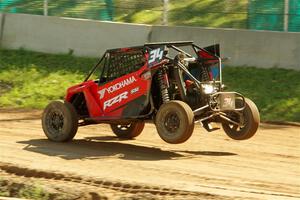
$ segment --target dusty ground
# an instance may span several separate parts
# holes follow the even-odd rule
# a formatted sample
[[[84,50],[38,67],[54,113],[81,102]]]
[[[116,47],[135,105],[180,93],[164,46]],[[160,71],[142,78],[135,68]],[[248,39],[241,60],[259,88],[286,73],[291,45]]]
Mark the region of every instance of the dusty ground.
[[[168,145],[160,139],[153,124],[147,124],[141,136],[134,140],[119,140],[115,138],[107,125],[98,125],[81,127],[73,142],[67,143],[55,143],[47,141],[42,131],[39,118],[40,111],[18,111],[0,110],[0,178],[12,180],[19,182],[30,182],[62,192],[70,194],[70,198],[102,199],[106,197],[110,199],[140,199],[156,199],[160,198],[169,199],[300,199],[300,127],[292,126],[282,126],[262,124],[257,135],[246,141],[234,141],[230,139],[221,131],[208,133],[197,124],[193,135],[186,143],[178,145]]]

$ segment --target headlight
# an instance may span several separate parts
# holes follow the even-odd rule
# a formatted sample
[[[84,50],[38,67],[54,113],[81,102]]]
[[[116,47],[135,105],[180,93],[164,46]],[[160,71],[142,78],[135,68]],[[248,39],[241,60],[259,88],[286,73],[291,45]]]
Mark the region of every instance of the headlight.
[[[203,92],[206,94],[210,94],[214,92],[215,90],[213,85],[209,84],[202,84]]]

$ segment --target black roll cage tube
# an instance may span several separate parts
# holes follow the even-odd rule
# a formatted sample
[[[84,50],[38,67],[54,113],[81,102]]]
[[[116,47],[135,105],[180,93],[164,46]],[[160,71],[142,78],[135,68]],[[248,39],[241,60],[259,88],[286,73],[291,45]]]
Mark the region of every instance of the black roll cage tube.
[[[197,61],[200,62],[211,60],[218,60],[219,76],[219,81],[212,81],[215,83],[219,83],[219,87],[221,87],[222,83],[222,70],[221,63],[222,59],[218,56],[208,51],[204,48],[202,48],[194,44],[193,41],[178,41],[174,42],[167,42],[147,43],[143,45],[145,46],[140,46],[128,47],[128,49],[133,49],[146,48],[147,50],[151,50],[155,49],[155,47],[165,46],[169,48],[171,48],[178,52],[182,53],[187,56],[187,57],[192,58],[193,56],[183,50],[177,47],[184,46],[191,46],[196,54],[199,50],[204,51],[210,55],[214,57],[214,59],[203,59],[199,60],[199,56]],[[163,56],[167,59],[170,60],[173,64],[177,66],[190,78],[195,82],[198,88],[201,87],[202,83],[193,76],[186,68],[182,63],[178,62],[177,62],[173,59],[167,56]],[[92,68],[86,77],[83,82],[87,81],[107,56],[110,53],[116,52],[120,51],[121,53],[122,48],[118,48],[116,49],[111,49],[107,50],[99,60],[96,65]],[[100,76],[100,78],[103,74],[105,66],[104,66]],[[107,65],[107,63],[104,64]]]

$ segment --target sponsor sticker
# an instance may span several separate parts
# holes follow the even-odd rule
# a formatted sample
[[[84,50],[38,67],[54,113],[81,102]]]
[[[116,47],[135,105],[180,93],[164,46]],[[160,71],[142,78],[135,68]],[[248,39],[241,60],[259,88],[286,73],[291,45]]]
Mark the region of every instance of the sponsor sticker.
[[[161,61],[163,57],[163,52],[164,52],[163,48],[156,48],[158,49],[151,50],[149,53],[149,58],[148,63],[149,67],[150,67]]]
[[[221,97],[221,109],[224,110],[230,110],[235,109],[235,95],[233,94],[222,94]]]
[[[141,76],[142,79],[147,80],[151,79],[151,71],[146,71],[148,72],[143,73]]]
[[[233,107],[234,106],[234,102],[232,98],[230,97],[225,97],[224,100],[224,107]]]
[[[102,99],[105,95],[106,90],[109,94],[110,94],[133,83],[137,81],[135,77],[133,76],[130,77],[119,82],[113,85],[98,91],[99,96],[100,94],[100,99]]]
[[[103,107],[104,111],[105,110],[109,107],[113,106],[114,104],[122,102],[123,100],[128,98],[128,92],[126,91],[116,96],[111,99],[108,100],[104,102]]]
[[[103,89],[98,91],[99,96],[100,94],[100,98],[101,100],[104,96],[106,89],[105,88]]]
[[[139,91],[139,87],[137,87],[133,89],[129,92],[132,94],[133,94]]]

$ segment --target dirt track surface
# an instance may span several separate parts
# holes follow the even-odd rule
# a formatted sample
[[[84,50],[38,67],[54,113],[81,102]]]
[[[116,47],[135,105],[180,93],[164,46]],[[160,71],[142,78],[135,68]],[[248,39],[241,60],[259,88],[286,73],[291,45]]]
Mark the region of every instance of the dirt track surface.
[[[133,140],[120,140],[113,136],[108,125],[96,125],[84,127],[80,127],[74,141],[67,143],[54,143],[46,140],[40,125],[40,111],[16,111],[0,110],[0,178],[10,179],[21,182],[34,182],[46,187],[72,194],[74,198],[79,196],[92,199],[106,198],[111,199],[127,198],[180,199],[300,199],[300,127],[292,126],[282,126],[262,124],[257,135],[246,141],[234,141],[228,138],[222,130],[210,133],[207,132],[197,124],[193,135],[185,144],[175,145],[167,144],[160,139],[153,124],[147,124],[141,136]]]

